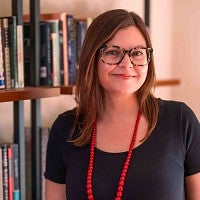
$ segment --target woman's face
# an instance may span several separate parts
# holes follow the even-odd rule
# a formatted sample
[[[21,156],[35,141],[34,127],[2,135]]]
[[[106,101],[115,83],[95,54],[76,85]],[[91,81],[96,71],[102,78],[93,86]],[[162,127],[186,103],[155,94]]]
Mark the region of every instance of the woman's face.
[[[106,49],[104,53],[105,58],[108,55],[107,59],[112,55],[111,60],[105,60],[103,62],[100,56],[98,63],[98,74],[101,86],[104,88],[106,93],[119,94],[132,94],[138,90],[141,87],[145,80],[147,75],[148,65],[141,66],[133,65],[127,52],[121,62],[117,64],[112,65],[106,64],[115,59],[115,55],[118,54],[118,50],[116,51],[111,47],[107,53]],[[129,50],[136,47],[146,47],[146,43],[144,38],[140,31],[134,26],[130,26],[130,27],[123,29],[118,30],[115,35],[113,39],[106,44],[108,46],[116,46],[119,50],[119,47],[124,49]],[[134,50],[136,58],[135,61],[140,63],[142,61],[137,61],[138,57],[136,56],[140,56],[140,51],[138,55],[138,53]]]

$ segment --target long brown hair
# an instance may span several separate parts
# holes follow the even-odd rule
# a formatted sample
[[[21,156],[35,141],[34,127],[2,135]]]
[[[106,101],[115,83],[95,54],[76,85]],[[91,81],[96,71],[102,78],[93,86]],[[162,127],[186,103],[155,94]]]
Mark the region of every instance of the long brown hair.
[[[88,29],[85,38],[82,48],[82,51],[79,64],[79,71],[77,79],[77,87],[75,97],[77,103],[76,116],[76,124],[74,125],[81,127],[81,134],[73,141],[75,145],[80,146],[87,144],[90,140],[92,132],[93,124],[96,118],[102,114],[104,107],[104,95],[103,90],[99,83],[97,68],[97,64],[99,57],[99,48],[104,44],[113,38],[116,32],[120,29],[126,28],[130,26],[135,26],[139,29],[146,41],[147,47],[152,47],[151,41],[149,35],[147,31],[144,23],[140,17],[136,13],[127,11],[122,9],[116,9],[114,10],[107,11],[96,18],[94,20]],[[154,128],[157,122],[158,114],[158,102],[156,98],[152,95],[151,91],[154,85],[155,79],[155,73],[153,57],[152,55],[148,68],[147,76],[145,81],[141,88],[137,92],[138,102],[141,109],[148,121],[148,136]]]

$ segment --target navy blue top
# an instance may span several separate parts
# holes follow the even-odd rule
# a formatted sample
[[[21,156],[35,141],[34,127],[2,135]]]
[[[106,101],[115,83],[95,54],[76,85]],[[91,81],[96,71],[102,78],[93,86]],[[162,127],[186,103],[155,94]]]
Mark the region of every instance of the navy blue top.
[[[134,149],[133,156],[127,174],[123,195],[123,199],[128,200],[186,200],[185,194],[184,177],[200,172],[200,125],[196,117],[190,108],[185,104],[180,102],[159,100],[160,110],[157,125],[147,140],[142,143],[141,145]],[[89,159],[89,144],[82,147],[76,147],[71,143],[66,141],[69,136],[75,118],[72,109],[58,116],[52,126],[48,143],[45,178],[57,183],[66,184],[67,192],[67,200],[87,200],[86,188],[86,182],[87,170]],[[95,156],[93,182],[93,189],[95,200],[113,200],[115,196],[120,175],[127,152],[117,153],[111,153],[102,151],[96,148],[95,151]]]

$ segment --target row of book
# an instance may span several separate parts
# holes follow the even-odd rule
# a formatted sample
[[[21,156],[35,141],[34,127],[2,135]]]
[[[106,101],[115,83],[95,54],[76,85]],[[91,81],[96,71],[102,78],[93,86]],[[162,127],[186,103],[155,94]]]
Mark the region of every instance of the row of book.
[[[39,28],[40,26],[40,67],[38,76],[40,76],[40,85],[56,86],[63,85],[74,85],[76,80],[76,76],[79,64],[79,60],[81,49],[86,31],[92,20],[91,18],[83,19],[76,19],[73,15],[63,12],[61,13],[51,13],[41,14]],[[23,25],[17,25],[17,20],[15,16],[4,17],[0,18],[0,88],[15,88],[27,86],[32,86],[31,79],[32,75],[31,64],[32,55],[31,46],[31,35],[30,16],[28,15],[23,16],[24,21]]]
[[[65,85],[74,85],[76,80],[76,75],[78,67],[78,63],[81,49],[85,34],[88,27],[91,22],[91,18],[83,19],[76,19],[73,15],[64,12],[60,13],[48,13],[40,15],[40,55],[41,59],[40,72],[40,85],[50,85],[54,86]],[[30,35],[30,24],[29,20],[30,16],[26,15],[24,18],[24,55],[25,81],[25,85],[32,85],[29,81],[31,76],[30,66],[31,62]]]
[[[18,144],[1,144],[0,147],[0,200],[20,200],[19,174],[19,159],[18,154],[19,156],[19,151]]]
[[[16,16],[9,16],[7,17],[1,17],[0,20],[0,89],[5,88],[13,88],[24,87],[24,71],[23,66],[24,68],[23,59],[23,26],[17,24],[17,20]]]
[[[20,200],[20,188],[19,169],[20,171],[19,164],[19,148],[18,144],[14,144],[10,143],[11,144],[0,144],[0,200]],[[25,153],[26,151],[25,157],[26,189],[26,198],[27,200],[31,200],[32,198],[32,165],[31,132],[31,128],[29,127],[25,127]],[[46,151],[49,134],[50,128],[48,127],[41,127],[40,130],[40,136],[41,164],[41,171],[39,172],[41,176],[41,200],[45,200],[45,180],[44,176],[46,159]]]

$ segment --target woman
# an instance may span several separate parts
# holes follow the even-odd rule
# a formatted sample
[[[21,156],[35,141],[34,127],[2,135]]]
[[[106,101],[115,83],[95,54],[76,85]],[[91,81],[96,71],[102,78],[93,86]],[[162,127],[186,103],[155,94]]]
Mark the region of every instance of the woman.
[[[173,200],[200,200],[200,129],[199,122],[190,108],[183,103],[158,99],[152,95],[151,90],[154,85],[155,75],[151,41],[141,18],[134,13],[119,9],[104,12],[95,19],[88,29],[82,49],[76,95],[77,107],[58,116],[52,127],[48,143],[46,173],[46,200],[54,199],[59,200],[67,198],[75,200],[90,199],[104,200],[122,199],[131,200],[135,199],[140,200],[162,200],[166,199]]]

